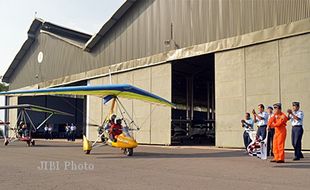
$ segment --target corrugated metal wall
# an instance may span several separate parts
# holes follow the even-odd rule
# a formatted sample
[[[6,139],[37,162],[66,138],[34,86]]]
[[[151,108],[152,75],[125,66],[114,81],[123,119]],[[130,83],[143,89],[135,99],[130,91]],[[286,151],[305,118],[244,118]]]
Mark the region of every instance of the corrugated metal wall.
[[[71,45],[59,39],[44,33],[40,33],[37,38],[28,51],[24,58],[20,63],[17,69],[11,77],[10,89],[14,89],[22,87],[39,83],[45,81],[65,76],[76,73],[80,73],[86,70],[89,70],[97,67],[96,62],[93,56],[87,52],[84,51],[80,48]],[[39,52],[43,52],[43,59],[42,63],[38,63],[37,59]]]
[[[138,1],[110,32],[96,49],[95,53],[99,55],[99,60],[105,64],[112,63],[116,63],[128,60],[144,57],[169,50],[175,47],[169,47],[165,46],[164,41],[170,39],[171,29],[171,22],[173,25],[173,32],[174,40],[180,48],[213,41],[243,34],[295,21],[310,17],[310,0],[154,0]]]
[[[213,41],[243,34],[299,20],[310,17],[310,0],[139,0],[133,6],[106,35],[97,46],[93,49],[91,53],[84,52],[80,49],[66,44],[60,40],[53,39],[50,37],[42,37],[38,40],[40,44],[33,45],[24,61],[27,66],[21,66],[11,79],[11,89],[17,88],[37,83],[43,80],[53,79],[125,61],[144,57],[167,51],[179,47],[184,47]],[[45,55],[51,56],[40,65],[32,63],[28,66],[28,62],[36,62],[38,51],[43,47]],[[176,47],[172,42],[170,46],[165,45],[164,41],[169,40],[171,36],[171,27]],[[40,72],[41,78],[33,79],[33,76]]]

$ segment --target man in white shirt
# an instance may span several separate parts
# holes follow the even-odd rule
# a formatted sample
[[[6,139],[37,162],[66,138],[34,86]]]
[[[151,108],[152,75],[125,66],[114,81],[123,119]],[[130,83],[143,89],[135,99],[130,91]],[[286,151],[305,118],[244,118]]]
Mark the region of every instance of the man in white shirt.
[[[275,130],[274,128],[269,128],[268,131],[267,147],[267,156],[274,156],[273,153],[273,141]],[[269,120],[273,115],[273,108],[272,106],[268,106],[267,110],[268,118],[268,122]]]
[[[49,139],[53,139],[53,127],[51,123],[50,125],[49,123],[48,128]]]
[[[288,118],[289,118],[292,125],[292,134],[291,138],[292,140],[292,144],[294,148],[294,152],[295,156],[293,160],[296,161],[301,159],[299,158],[304,158],[304,157],[301,151],[302,150],[302,146],[301,141],[302,143],[303,129],[303,121],[304,115],[303,111],[300,110],[300,106],[299,102],[293,102],[292,105],[292,110],[287,110],[288,114]]]
[[[250,118],[250,113],[246,113],[245,116],[245,120],[241,120],[242,127],[244,128],[243,138],[246,151],[248,146],[251,142],[251,140],[248,132],[246,131],[248,130],[254,130],[254,122],[252,118]]]
[[[44,136],[46,140],[49,138],[48,125],[47,123],[44,128]]]
[[[71,140],[74,141],[75,141],[76,130],[76,126],[72,123],[70,127],[70,132]]]
[[[66,123],[65,129],[66,133],[65,134],[68,142],[69,140],[70,142],[70,127],[68,123]]]
[[[252,111],[254,119],[254,123],[256,123],[258,128],[257,132],[257,136],[262,140],[264,140],[266,137],[266,131],[268,120],[268,115],[264,110],[264,106],[263,104],[259,104],[258,107],[258,112],[257,114],[253,108],[253,111]]]

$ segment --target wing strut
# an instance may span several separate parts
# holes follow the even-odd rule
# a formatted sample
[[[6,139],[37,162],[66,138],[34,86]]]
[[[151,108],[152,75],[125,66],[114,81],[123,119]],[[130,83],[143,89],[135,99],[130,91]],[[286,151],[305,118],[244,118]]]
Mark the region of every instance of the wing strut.
[[[51,113],[38,127],[35,129],[38,129],[43,126],[46,121],[55,114],[53,113]]]

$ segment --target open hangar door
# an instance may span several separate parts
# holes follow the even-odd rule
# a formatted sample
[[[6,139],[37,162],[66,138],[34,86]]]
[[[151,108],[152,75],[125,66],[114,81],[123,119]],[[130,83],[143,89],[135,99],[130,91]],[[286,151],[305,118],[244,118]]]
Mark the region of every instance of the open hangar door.
[[[172,115],[171,136],[172,144],[197,144],[214,145],[215,141],[215,81],[214,58],[214,54],[209,54],[207,55],[199,56],[192,58],[184,59],[172,62],[172,100],[175,105],[176,103],[176,109],[172,109]]]
[[[86,124],[85,126],[86,116],[86,101],[84,96],[62,96],[59,95],[55,96],[38,96],[30,97],[26,96],[18,97],[18,104],[30,104],[53,109],[72,114],[73,116],[58,115],[54,115],[41,127],[39,129],[32,137],[39,138],[44,138],[44,128],[45,124],[52,125],[53,129],[53,138],[65,138],[65,127],[67,122],[70,126],[73,123],[77,128],[76,134],[76,138],[82,138],[83,133],[85,130]],[[43,121],[47,118],[49,114],[44,113],[40,112],[28,111],[29,115],[33,122],[36,127]],[[76,86],[85,85],[84,81],[79,83],[67,85],[68,86]]]

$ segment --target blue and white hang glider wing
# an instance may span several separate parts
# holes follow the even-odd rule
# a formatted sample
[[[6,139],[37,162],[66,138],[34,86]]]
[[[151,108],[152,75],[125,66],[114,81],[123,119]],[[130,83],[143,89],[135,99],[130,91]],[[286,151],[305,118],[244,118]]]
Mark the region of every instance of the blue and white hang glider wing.
[[[18,90],[5,92],[1,92],[0,95],[15,96],[28,96],[51,95],[91,95],[98,96],[103,98],[109,96],[113,96],[122,98],[142,100],[148,102],[167,106],[174,107],[173,103],[167,100],[152,93],[148,92],[144,90],[128,84],[116,84],[114,85],[109,85],[87,86],[79,86],[67,87],[49,88],[45,89],[27,90]]]

